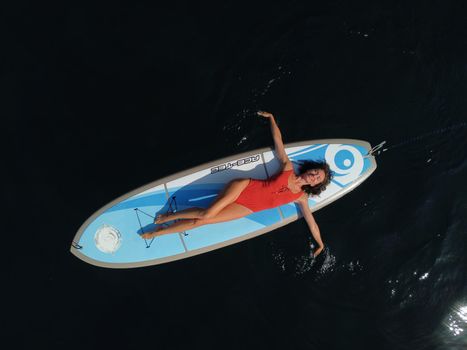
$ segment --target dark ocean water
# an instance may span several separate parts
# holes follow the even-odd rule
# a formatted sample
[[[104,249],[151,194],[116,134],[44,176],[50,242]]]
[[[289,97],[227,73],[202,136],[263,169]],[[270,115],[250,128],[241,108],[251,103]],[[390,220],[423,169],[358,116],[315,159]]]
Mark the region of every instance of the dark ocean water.
[[[5,339],[12,339],[16,348],[114,349],[467,349],[467,3],[463,1],[266,1],[244,2],[216,2],[126,3],[109,2],[88,6],[77,1],[58,4],[24,3],[12,5],[3,13],[4,45],[2,77],[3,116],[9,181],[3,184],[6,233],[13,233],[7,248],[8,270],[4,287],[7,326],[3,328]],[[203,255],[163,265],[127,270],[105,269],[86,264],[69,253],[70,242],[81,224],[100,207],[126,192],[160,178],[217,159],[273,144],[267,123],[253,114],[259,109],[274,112],[286,143],[319,138],[357,138],[375,145],[386,140],[386,150],[377,157],[378,169],[367,181],[342,199],[315,213],[327,249],[315,261],[310,257],[311,236],[304,220],[298,221],[261,237]]]

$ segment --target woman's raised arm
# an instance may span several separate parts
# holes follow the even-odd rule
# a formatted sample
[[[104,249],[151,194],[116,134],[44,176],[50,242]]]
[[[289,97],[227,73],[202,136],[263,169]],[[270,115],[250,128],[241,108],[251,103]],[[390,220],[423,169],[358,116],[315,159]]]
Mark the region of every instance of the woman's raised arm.
[[[271,131],[273,138],[276,155],[283,164],[285,164],[290,161],[285,151],[280,130],[277,125],[275,121],[274,116],[270,113],[262,111],[258,111],[257,114],[270,120]]]

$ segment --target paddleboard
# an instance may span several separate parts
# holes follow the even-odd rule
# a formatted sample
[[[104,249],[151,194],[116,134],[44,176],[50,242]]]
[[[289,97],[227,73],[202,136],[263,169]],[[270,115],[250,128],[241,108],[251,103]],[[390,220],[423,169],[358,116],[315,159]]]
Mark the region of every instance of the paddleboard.
[[[243,241],[271,231],[302,217],[299,207],[294,202],[274,208],[254,213],[242,218],[231,221],[201,226],[185,232],[168,234],[148,240],[141,238],[140,234],[155,230],[154,218],[159,213],[174,212],[193,207],[207,208],[229,181],[236,178],[246,178],[267,179],[279,171],[280,165],[272,148],[268,147],[239,154],[204,164],[155,181],[132,191],[112,201],[97,211],[82,224],[72,242],[70,250],[73,254],[87,263],[108,268],[132,268],[159,264],[190,257]],[[297,175],[300,162],[306,160],[326,160],[334,174],[334,178],[325,191],[318,196],[309,198],[308,204],[311,211],[316,211],[331,203],[354,189],[370,176],[376,168],[375,158],[370,154],[371,146],[367,141],[348,139],[324,139],[291,143],[284,145],[287,155],[294,165]]]

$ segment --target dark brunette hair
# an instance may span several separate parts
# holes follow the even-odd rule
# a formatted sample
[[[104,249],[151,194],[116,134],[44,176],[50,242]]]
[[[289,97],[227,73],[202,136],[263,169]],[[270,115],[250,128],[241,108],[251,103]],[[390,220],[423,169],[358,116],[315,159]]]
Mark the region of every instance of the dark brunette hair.
[[[304,173],[309,170],[316,170],[320,169],[324,171],[325,177],[324,175],[324,180],[320,183],[314,186],[308,185],[303,185],[301,189],[310,196],[317,196],[326,189],[327,186],[331,181],[334,175],[333,171],[331,171],[329,166],[325,160],[307,160],[303,161],[299,161],[299,168],[298,170],[300,175]]]

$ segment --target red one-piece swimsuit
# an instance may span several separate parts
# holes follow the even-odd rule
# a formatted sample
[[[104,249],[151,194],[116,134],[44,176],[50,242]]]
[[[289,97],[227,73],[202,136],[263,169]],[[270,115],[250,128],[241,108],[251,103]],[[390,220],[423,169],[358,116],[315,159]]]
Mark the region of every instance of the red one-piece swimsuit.
[[[256,212],[275,207],[294,201],[302,196],[304,192],[292,193],[287,186],[288,186],[288,179],[293,169],[291,169],[280,173],[272,178],[265,180],[254,179],[250,178],[250,181],[246,188],[241,192],[239,196],[234,202],[246,207],[254,212]]]

